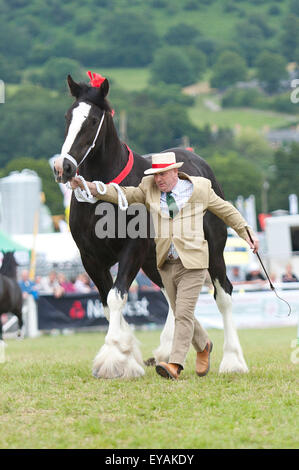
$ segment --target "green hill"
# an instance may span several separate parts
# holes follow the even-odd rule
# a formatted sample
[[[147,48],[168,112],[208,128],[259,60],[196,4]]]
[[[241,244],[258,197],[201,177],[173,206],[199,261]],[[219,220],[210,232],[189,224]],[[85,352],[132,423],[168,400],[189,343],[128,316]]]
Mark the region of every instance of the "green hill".
[[[257,35],[259,47],[274,50],[281,50],[281,39],[284,21],[294,8],[295,2],[290,1],[264,0],[239,1],[229,0],[150,0],[146,2],[138,0],[68,0],[62,3],[58,0],[0,0],[0,73],[7,81],[20,81],[28,68],[41,66],[52,57],[65,57],[76,61],[85,67],[93,63],[98,68],[104,67],[133,67],[148,66],[152,61],[156,51],[163,46],[196,47],[208,55],[208,62],[214,59],[217,51],[230,48],[242,51],[242,33],[246,24],[250,26],[246,35]],[[181,24],[183,29],[177,31],[173,28]]]
[[[244,169],[235,167],[236,154],[241,155],[251,165],[252,175],[244,195],[256,194],[258,199],[264,173],[255,174],[272,166],[273,151],[263,137],[270,128],[288,127],[299,123],[298,110],[290,101],[288,89],[279,90],[280,80],[286,78],[286,63],[299,62],[299,9],[297,0],[134,0],[40,0],[0,0],[0,77],[5,83],[6,104],[0,104],[0,177],[34,159],[42,160],[47,167],[47,159],[60,150],[64,134],[64,114],[71,102],[66,85],[66,76],[70,72],[76,81],[87,80],[86,71],[91,70],[106,76],[110,82],[109,98],[115,111],[115,123],[118,128],[120,116],[126,110],[127,133],[126,140],[136,152],[145,153],[190,143],[198,153],[212,162],[220,180],[227,180],[224,168],[234,167],[233,181],[237,188],[245,186],[241,178]],[[267,91],[255,89],[253,101],[251,92],[234,88],[236,81],[264,80],[264,70],[268,73]],[[54,187],[47,190],[48,203],[53,212],[57,212],[59,193],[54,197]],[[227,198],[236,197],[231,184],[227,184]],[[245,130],[238,140],[233,131]],[[193,85],[200,91],[192,92]]]

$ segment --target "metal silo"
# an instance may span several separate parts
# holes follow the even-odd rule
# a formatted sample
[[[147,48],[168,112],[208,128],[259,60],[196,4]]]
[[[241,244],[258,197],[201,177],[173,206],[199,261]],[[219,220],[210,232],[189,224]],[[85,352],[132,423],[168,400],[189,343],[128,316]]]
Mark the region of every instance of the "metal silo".
[[[41,179],[34,171],[25,169],[20,172],[16,171],[12,172],[6,177],[0,179],[0,194],[1,198],[0,209],[0,225],[2,230],[9,234],[29,234],[33,233],[34,227],[34,219],[35,213],[40,209],[40,195],[42,188]]]

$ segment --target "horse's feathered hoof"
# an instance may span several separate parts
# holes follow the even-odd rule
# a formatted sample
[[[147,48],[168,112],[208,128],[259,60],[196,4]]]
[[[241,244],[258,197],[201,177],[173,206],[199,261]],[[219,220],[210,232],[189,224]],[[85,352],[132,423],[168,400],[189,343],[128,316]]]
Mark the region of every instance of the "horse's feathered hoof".
[[[250,371],[249,370],[243,357],[239,358],[237,354],[232,352],[233,353],[225,353],[220,365],[219,369],[219,373],[247,373]]]

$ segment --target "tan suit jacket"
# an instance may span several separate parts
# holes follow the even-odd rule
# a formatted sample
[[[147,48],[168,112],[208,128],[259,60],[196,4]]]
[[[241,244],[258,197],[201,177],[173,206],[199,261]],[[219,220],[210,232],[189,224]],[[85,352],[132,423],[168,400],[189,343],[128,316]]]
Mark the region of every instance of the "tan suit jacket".
[[[211,182],[208,178],[191,176],[180,171],[179,179],[189,179],[193,184],[193,192],[188,201],[173,219],[161,212],[160,203],[161,192],[155,183],[153,175],[144,177],[138,187],[128,186],[121,186],[129,204],[140,203],[144,204],[151,214],[154,221],[157,263],[159,269],[166,259],[172,242],[185,268],[190,269],[203,269],[209,267],[209,259],[208,244],[204,237],[203,224],[203,216],[208,209],[236,231],[241,238],[246,239],[247,235],[245,227],[250,228],[245,220],[233,205],[216,195],[211,186]],[[108,183],[106,195],[97,195],[98,199],[118,204],[118,195],[116,189]]]

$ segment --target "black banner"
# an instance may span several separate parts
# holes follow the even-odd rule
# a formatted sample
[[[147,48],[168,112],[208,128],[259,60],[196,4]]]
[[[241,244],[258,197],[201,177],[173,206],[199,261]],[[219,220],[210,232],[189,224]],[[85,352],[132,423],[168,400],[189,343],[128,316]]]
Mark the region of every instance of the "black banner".
[[[38,328],[42,330],[72,328],[76,328],[108,325],[98,293],[94,292],[89,294],[68,294],[59,298],[49,295],[40,296],[37,301],[38,313]],[[164,325],[168,310],[168,305],[163,295],[160,291],[139,291],[138,296],[138,300],[129,300],[125,306],[123,313],[127,322],[137,326],[151,323]]]

